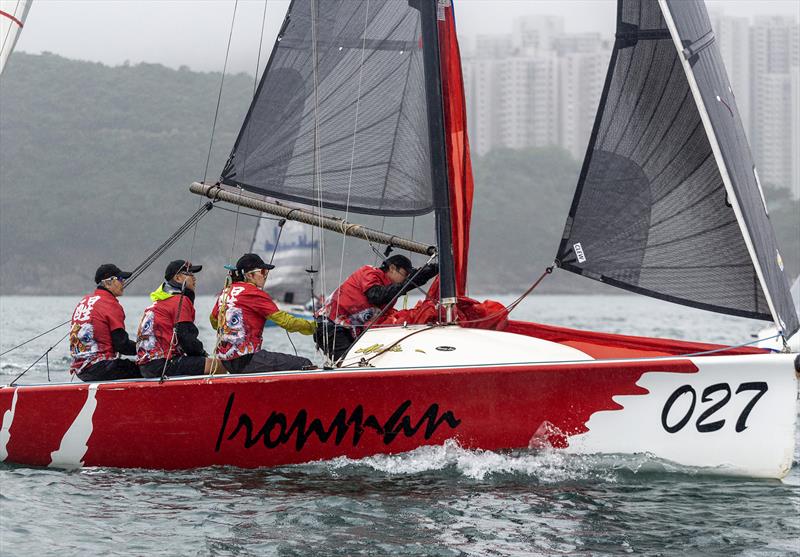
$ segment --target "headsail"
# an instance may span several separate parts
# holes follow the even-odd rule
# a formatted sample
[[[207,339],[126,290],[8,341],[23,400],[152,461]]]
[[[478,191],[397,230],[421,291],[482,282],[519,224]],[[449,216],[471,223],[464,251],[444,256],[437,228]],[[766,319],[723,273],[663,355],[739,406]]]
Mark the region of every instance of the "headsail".
[[[775,321],[787,337],[798,329],[798,318],[793,308],[776,243],[737,108],[703,3],[699,0],[619,0],[616,40],[599,109],[557,257],[560,267],[625,289],[690,306],[735,315]]]
[[[20,34],[32,2],[32,0],[3,0],[0,4],[0,74],[1,74]]]
[[[292,4],[226,168],[221,182],[261,194],[309,205],[379,215],[420,215],[433,210],[430,152],[419,12],[406,1],[388,0],[294,0]]]
[[[293,304],[304,304],[314,297],[310,275],[307,269],[318,268],[319,263],[318,259],[319,239],[315,237],[311,226],[294,221],[283,221],[282,225],[272,220],[261,219],[257,227],[252,244],[251,251],[260,255],[265,261],[274,263],[275,267],[268,275],[268,289],[273,298],[280,303]]]

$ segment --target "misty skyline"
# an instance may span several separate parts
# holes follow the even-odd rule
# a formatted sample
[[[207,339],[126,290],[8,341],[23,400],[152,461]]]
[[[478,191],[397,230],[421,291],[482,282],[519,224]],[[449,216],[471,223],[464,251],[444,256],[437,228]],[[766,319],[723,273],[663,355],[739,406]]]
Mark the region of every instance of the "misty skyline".
[[[175,68],[186,66],[199,71],[222,71],[235,2],[227,0],[181,1],[146,1],[116,0],[104,2],[85,0],[58,1],[40,0],[34,3],[17,46],[18,50],[30,53],[50,52],[70,58],[116,65],[124,63],[158,63]],[[514,19],[528,15],[552,15],[564,17],[566,32],[573,33],[595,31],[612,38],[615,24],[615,0],[463,0],[456,3],[459,35],[463,37],[510,32]],[[255,73],[263,19],[265,23],[259,68],[263,67],[288,6],[288,0],[268,0],[264,19],[265,2],[261,0],[238,0],[227,71]],[[708,10],[721,10],[727,15],[752,18],[761,15],[779,15],[800,18],[800,3],[795,0],[708,0]]]

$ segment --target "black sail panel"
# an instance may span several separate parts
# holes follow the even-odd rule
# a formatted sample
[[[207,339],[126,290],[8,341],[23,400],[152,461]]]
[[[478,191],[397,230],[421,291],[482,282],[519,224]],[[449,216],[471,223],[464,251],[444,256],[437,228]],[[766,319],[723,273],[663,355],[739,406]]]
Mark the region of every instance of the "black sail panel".
[[[617,36],[600,105],[557,258],[562,268],[632,291],[694,307],[740,316],[771,320],[773,316],[729,196],[674,41],[657,0],[620,0],[618,5]],[[729,154],[751,160],[743,132]],[[704,49],[696,56],[713,56],[723,70],[714,42],[696,44]],[[767,218],[762,219],[765,241],[774,247],[774,238]],[[696,36],[707,42],[710,26],[693,24]],[[734,112],[727,117],[741,129],[732,94],[728,102]],[[675,9],[681,11],[690,6],[704,10],[702,5],[679,0]],[[751,194],[759,195],[755,182],[743,186]],[[784,316],[787,331],[791,330],[790,321]]]
[[[419,215],[433,210],[428,129],[419,12],[403,0],[294,0],[220,181],[256,193],[310,205],[381,215]]]
[[[788,279],[784,273],[783,264],[750,149],[718,46],[713,39],[713,34],[705,5],[699,0],[666,0],[665,5],[684,50],[683,54],[702,101],[701,105],[706,114],[718,147],[717,155],[740,214],[740,222],[749,244],[755,265],[760,272],[760,277],[777,324],[788,336],[797,331],[800,326],[790,293]]]

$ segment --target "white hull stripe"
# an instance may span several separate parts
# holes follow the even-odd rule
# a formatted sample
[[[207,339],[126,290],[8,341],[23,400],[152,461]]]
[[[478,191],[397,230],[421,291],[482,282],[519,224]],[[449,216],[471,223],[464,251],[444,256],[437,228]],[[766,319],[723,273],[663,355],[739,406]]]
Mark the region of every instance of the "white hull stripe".
[[[19,389],[15,388],[10,409],[4,412],[2,421],[2,425],[0,428],[0,461],[4,461],[8,458],[7,445],[10,439],[10,428],[13,422],[18,396]]]
[[[83,459],[88,449],[88,442],[93,430],[92,418],[97,406],[96,394],[99,383],[92,383],[87,390],[87,399],[80,411],[62,439],[59,449],[51,453],[51,460],[50,467],[65,468],[69,469],[82,467]]]

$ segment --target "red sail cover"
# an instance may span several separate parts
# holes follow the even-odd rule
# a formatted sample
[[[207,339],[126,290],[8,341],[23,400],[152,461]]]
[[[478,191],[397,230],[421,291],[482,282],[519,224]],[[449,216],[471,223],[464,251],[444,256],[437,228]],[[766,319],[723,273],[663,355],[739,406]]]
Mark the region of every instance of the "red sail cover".
[[[466,286],[470,227],[473,193],[473,180],[466,122],[466,110],[460,54],[456,33],[453,6],[446,6],[444,10],[445,19],[438,21],[444,114],[452,233],[456,286],[456,296],[461,297],[466,294]]]

